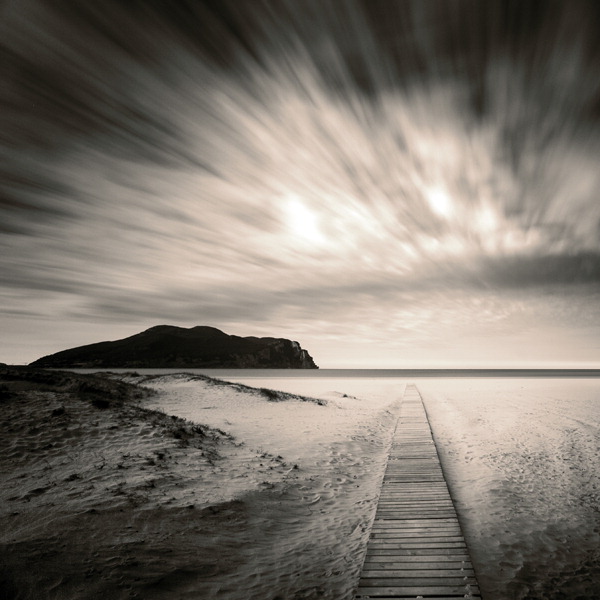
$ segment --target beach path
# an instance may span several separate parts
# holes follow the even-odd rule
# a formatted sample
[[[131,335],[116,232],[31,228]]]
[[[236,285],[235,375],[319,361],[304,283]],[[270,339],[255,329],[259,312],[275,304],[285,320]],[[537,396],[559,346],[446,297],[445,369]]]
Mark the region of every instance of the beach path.
[[[468,550],[444,476],[421,395],[415,385],[409,384],[404,395],[387,465],[375,517],[355,598],[435,598],[439,599],[462,598],[481,598]]]

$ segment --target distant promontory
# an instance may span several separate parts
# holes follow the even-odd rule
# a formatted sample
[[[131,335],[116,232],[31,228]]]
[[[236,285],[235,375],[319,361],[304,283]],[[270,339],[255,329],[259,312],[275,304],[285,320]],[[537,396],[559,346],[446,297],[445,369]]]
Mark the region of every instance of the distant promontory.
[[[160,325],[121,340],[101,342],[65,350],[41,358],[33,362],[31,366],[53,368],[281,368],[314,369],[318,368],[307,351],[297,342],[282,338],[241,337],[227,334],[220,330],[209,326],[198,326],[189,329],[165,325]]]

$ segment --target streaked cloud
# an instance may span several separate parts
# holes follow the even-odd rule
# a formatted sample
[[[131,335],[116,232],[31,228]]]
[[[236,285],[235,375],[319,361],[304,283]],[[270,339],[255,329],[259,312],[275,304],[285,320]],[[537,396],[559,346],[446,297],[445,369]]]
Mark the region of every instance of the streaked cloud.
[[[30,0],[5,6],[2,39],[10,68],[2,94],[3,172],[0,229],[2,318],[16,345],[20,319],[36,319],[51,347],[54,327],[78,328],[82,344],[101,322],[117,336],[162,322],[189,325],[207,323],[240,334],[284,335],[298,339],[323,363],[339,363],[348,343],[372,349],[369,365],[400,363],[413,356],[439,363],[454,348],[459,358],[510,358],[511,344],[529,325],[532,361],[548,357],[537,341],[562,318],[567,340],[562,360],[600,361],[598,312],[594,308],[600,289],[600,173],[596,165],[600,142],[597,104],[599,53],[591,22],[599,9],[589,2],[534,4],[448,2],[227,2],[175,3],[167,9],[151,3],[56,4]],[[586,353],[572,350],[578,334],[585,343]],[[29,361],[44,352],[19,350]],[[577,315],[565,318],[568,305]]]

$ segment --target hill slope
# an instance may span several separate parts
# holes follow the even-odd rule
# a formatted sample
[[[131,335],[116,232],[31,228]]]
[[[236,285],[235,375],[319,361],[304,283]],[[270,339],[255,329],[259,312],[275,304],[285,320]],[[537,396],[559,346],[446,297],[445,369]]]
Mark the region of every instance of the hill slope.
[[[160,325],[124,339],[97,343],[66,350],[43,357],[33,362],[31,366],[57,368],[318,368],[309,354],[297,342],[281,338],[240,337],[226,334],[218,329],[206,326],[198,326],[189,329],[164,325]]]

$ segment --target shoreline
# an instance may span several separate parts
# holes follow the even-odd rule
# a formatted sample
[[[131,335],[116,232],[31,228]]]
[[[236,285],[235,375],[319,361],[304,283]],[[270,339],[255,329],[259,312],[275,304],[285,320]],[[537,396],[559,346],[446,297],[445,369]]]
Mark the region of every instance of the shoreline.
[[[73,367],[65,371],[83,374],[108,373],[122,374],[127,373],[150,374],[173,374],[186,373],[192,375],[202,374],[214,378],[221,378],[227,376],[238,378],[287,378],[291,377],[302,378],[397,378],[401,379],[456,378],[600,378],[600,368],[539,368],[471,369],[467,368],[451,369],[393,369],[385,368],[377,369],[349,368],[289,369],[241,369],[219,368],[190,368],[186,369],[164,368],[105,368],[107,369]],[[30,368],[25,365],[16,368]]]

